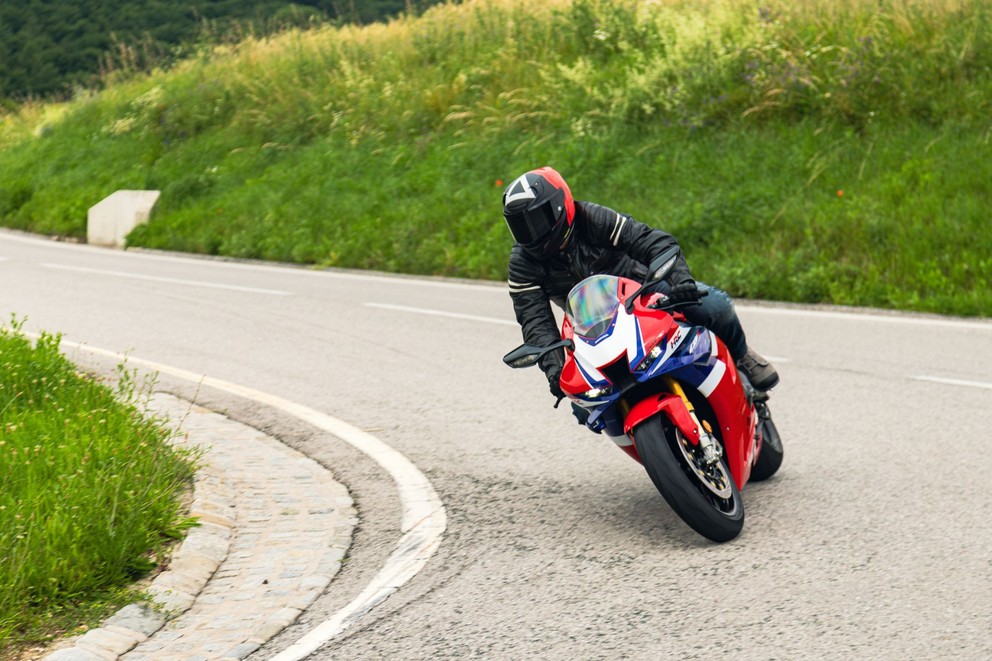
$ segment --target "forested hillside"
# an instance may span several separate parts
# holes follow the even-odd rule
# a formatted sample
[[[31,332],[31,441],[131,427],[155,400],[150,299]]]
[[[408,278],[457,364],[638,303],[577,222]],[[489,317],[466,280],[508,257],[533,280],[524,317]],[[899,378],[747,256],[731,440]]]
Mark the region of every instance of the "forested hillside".
[[[98,83],[101,70],[118,68],[141,69],[168,64],[187,55],[191,45],[223,39],[233,34],[267,33],[290,26],[305,26],[316,22],[367,23],[397,15],[403,11],[417,11],[437,0],[255,0],[5,0],[0,3],[0,101],[30,97],[68,96],[76,86],[91,87]]]

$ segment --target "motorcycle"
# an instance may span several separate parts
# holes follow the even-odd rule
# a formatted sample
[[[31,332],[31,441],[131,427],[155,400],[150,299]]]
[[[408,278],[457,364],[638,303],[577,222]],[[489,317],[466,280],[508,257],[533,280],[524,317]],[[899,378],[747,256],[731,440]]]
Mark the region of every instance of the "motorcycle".
[[[594,275],[579,282],[567,296],[560,341],[544,347],[524,344],[504,356],[503,361],[512,368],[531,367],[552,351],[565,350],[565,361],[559,384],[591,431],[608,434],[621,449],[643,465],[655,486],[679,517],[699,534],[718,543],[731,540],[743,530],[744,510],[740,492],[747,482],[766,480],[778,470],[783,458],[783,447],[768,407],[768,393],[755,389],[738,369],[725,344],[711,330],[688,323],[679,309],[687,303],[672,303],[664,293],[651,292],[675,266],[680,253],[676,246],[652,261],[644,283],[612,275]]]

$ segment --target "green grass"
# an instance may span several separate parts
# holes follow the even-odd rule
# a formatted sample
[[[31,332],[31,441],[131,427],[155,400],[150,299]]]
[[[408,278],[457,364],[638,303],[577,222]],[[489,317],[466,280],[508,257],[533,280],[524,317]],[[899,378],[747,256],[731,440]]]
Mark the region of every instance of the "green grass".
[[[323,28],[218,48],[167,71],[125,80],[63,106],[26,106],[0,123],[0,223],[43,233],[83,236],[87,208],[119,188],[150,188],[164,191],[151,223],[130,235],[131,245],[315,264],[478,278],[503,278],[510,241],[500,214],[501,184],[528,169],[550,163],[564,174],[577,198],[605,203],[679,236],[696,276],[744,297],[875,306],[970,315],[992,315],[992,234],[987,225],[992,167],[992,7],[980,0],[840,0],[836,2],[565,0],[537,4],[514,0],[476,0],[365,28]]]
[[[34,345],[14,326],[0,328],[0,654],[71,628],[92,617],[104,615],[134,595],[127,586],[156,566],[163,548],[193,522],[181,513],[181,496],[191,485],[195,456],[174,451],[168,443],[170,433],[159,422],[142,415],[141,388],[122,365],[116,391],[81,374],[59,353],[59,337],[45,334]]]

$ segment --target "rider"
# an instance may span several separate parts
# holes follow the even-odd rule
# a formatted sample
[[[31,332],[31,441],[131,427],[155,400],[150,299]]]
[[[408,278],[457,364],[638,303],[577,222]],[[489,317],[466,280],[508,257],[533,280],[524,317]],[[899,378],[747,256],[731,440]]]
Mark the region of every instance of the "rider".
[[[594,274],[609,274],[643,281],[651,260],[678,242],[672,235],[650,227],[612,209],[586,201],[575,201],[563,177],[551,167],[542,167],[521,175],[508,186],[503,195],[503,215],[515,242],[510,254],[508,284],[517,319],[526,343],[543,346],[559,341],[560,335],[549,302],[564,308],[564,300],[571,288],[581,280]],[[680,256],[676,266],[657,290],[667,294],[673,302],[699,302],[681,310],[689,322],[710,329],[724,341],[738,366],[755,388],[765,391],[778,384],[779,376],[770,363],[748,347],[743,330],[728,293],[694,280],[684,259]],[[552,394],[559,398],[565,397],[559,383],[564,361],[563,352],[559,351],[544,356],[540,364],[547,377]]]

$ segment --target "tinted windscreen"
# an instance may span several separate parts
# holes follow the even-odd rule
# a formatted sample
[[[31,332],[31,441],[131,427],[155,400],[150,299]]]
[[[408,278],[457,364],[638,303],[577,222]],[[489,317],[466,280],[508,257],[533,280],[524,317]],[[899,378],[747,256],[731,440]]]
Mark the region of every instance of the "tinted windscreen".
[[[609,329],[620,303],[617,293],[620,280],[616,276],[598,275],[584,280],[574,287],[569,294],[566,303],[566,314],[571,322],[576,333],[590,339],[597,338]]]

